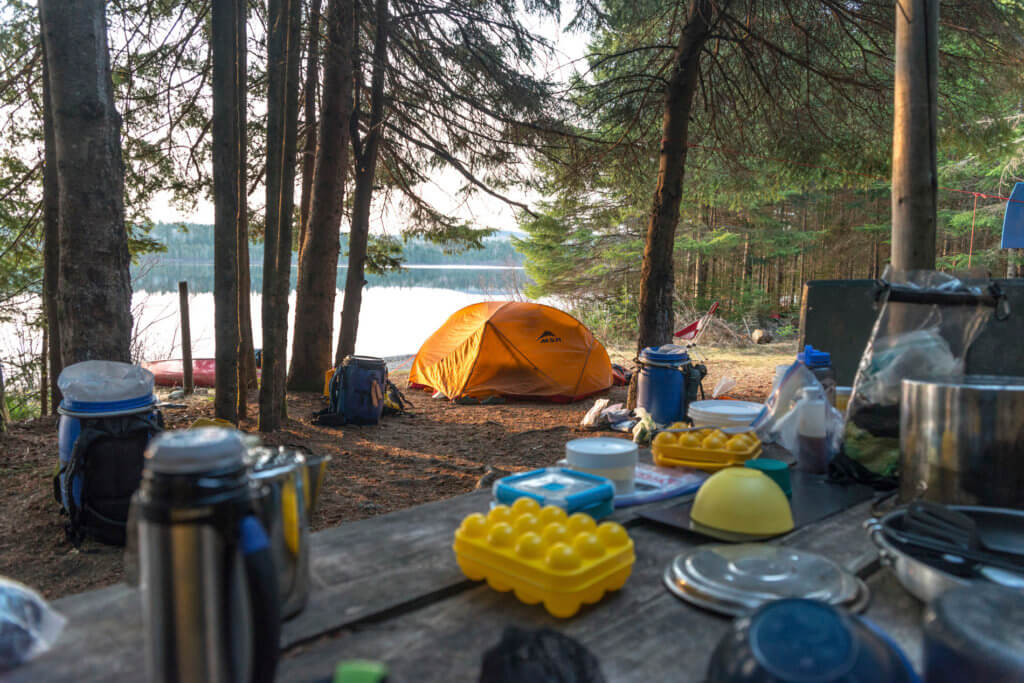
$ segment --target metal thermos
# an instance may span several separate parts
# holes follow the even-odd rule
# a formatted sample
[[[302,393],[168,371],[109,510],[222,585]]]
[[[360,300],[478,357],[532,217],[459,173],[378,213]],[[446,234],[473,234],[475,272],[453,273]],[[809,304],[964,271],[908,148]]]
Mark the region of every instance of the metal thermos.
[[[153,440],[147,449],[141,485],[136,497],[139,532],[139,560],[147,661],[150,680],[164,682],[242,683],[273,680],[278,658],[281,619],[276,572],[267,534],[256,513],[245,457],[246,449],[237,431],[215,427],[166,433]]]

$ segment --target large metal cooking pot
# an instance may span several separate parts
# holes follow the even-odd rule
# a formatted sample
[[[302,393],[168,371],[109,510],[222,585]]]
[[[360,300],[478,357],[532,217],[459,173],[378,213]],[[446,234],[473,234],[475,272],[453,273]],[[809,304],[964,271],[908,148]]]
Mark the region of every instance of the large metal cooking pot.
[[[902,380],[900,431],[901,469],[900,499],[904,502],[919,498],[945,503],[1024,508],[1024,378],[997,376],[968,376],[944,380]]]

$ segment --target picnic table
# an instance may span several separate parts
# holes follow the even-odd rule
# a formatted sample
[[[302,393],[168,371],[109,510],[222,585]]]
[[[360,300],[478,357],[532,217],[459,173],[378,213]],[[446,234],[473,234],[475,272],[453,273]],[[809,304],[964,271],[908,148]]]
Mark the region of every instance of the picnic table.
[[[635,544],[636,564],[625,586],[569,619],[554,619],[539,605],[523,605],[510,593],[497,593],[482,582],[467,581],[457,566],[451,546],[455,529],[466,515],[488,510],[490,491],[478,491],[311,534],[312,588],[306,610],[283,626],[279,681],[328,681],[338,661],[362,657],[387,662],[395,681],[476,681],[483,653],[499,641],[506,626],[556,628],[581,642],[597,656],[608,681],[700,681],[715,645],[731,620],[686,604],[668,592],[661,582],[664,569],[677,554],[707,541],[639,518],[640,507],[620,509],[610,518],[625,525]],[[137,681],[145,679],[144,637],[138,588],[121,584],[56,600],[54,606],[69,619],[56,648],[9,674],[8,681]],[[870,516],[871,502],[865,502],[781,537],[779,543],[827,555],[864,579],[873,593],[866,615],[899,642],[919,671],[921,658],[921,604],[904,591],[889,571],[883,568],[862,524]],[[650,505],[678,504],[675,500]]]

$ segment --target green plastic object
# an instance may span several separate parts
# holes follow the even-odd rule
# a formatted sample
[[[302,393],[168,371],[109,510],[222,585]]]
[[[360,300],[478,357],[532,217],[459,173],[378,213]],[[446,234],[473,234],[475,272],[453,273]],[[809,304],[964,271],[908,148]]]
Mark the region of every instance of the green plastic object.
[[[779,460],[767,458],[759,458],[746,461],[745,467],[760,470],[778,484],[787,497],[792,497],[792,489],[788,464]]]
[[[346,660],[339,663],[334,671],[333,683],[384,683],[388,676],[388,669],[384,663],[370,660]]]

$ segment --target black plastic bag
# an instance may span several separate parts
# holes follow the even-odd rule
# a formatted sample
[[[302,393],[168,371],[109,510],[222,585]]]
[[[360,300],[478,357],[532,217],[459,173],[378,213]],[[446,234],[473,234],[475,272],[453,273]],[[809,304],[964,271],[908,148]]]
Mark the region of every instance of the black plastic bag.
[[[552,629],[527,630],[514,627],[507,627],[499,643],[484,653],[479,683],[602,683],[606,681],[596,657],[584,646],[572,638]]]

